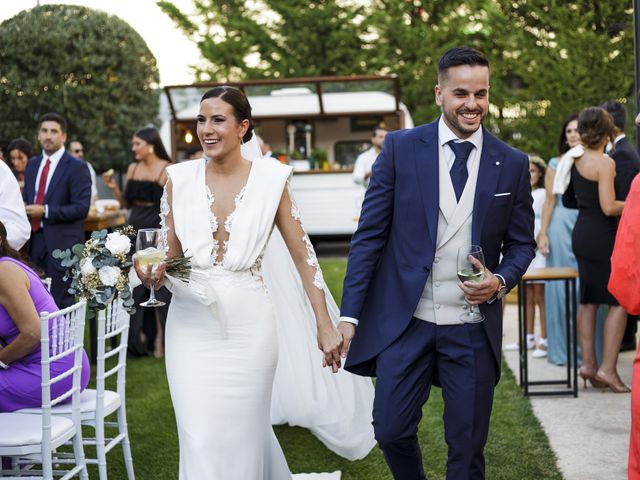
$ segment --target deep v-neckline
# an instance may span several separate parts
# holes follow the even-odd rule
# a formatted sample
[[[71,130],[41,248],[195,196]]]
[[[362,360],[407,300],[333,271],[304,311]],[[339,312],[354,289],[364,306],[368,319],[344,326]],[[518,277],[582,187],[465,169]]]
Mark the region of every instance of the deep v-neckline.
[[[246,194],[247,188],[251,179],[254,165],[251,163],[249,172],[244,184],[236,195],[234,195],[234,205],[232,211],[225,217],[223,225],[223,229],[227,234],[226,239],[218,239],[215,236],[219,228],[219,220],[214,211],[213,206],[215,202],[215,191],[210,190],[207,180],[206,161],[205,159],[204,181],[207,200],[212,240],[213,244],[212,249],[211,258],[214,265],[223,265],[229,242],[230,243],[233,225],[233,220],[241,205]],[[222,242],[222,254],[220,257],[220,242]]]

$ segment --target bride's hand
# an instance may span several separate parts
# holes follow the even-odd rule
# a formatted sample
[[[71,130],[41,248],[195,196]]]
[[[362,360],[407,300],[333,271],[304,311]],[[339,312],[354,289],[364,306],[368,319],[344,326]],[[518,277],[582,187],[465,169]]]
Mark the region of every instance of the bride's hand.
[[[331,366],[333,372],[337,373],[341,365],[341,357],[340,353],[343,339],[339,331],[338,331],[330,321],[327,324],[318,328],[317,340],[319,349],[323,352],[323,367]]]
[[[153,284],[154,288],[160,288],[164,284],[165,272],[165,262],[160,262],[154,272],[151,264],[148,264],[146,269],[142,269],[139,264],[135,255],[133,257],[133,263],[136,274],[146,288],[150,288],[151,284]]]

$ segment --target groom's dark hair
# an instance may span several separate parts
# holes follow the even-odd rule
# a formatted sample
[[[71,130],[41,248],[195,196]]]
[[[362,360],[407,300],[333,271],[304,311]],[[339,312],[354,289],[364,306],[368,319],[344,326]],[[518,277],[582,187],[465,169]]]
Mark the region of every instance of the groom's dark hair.
[[[209,98],[214,98],[218,97],[232,106],[235,118],[239,123],[246,119],[249,121],[249,127],[242,139],[244,142],[248,142],[252,138],[253,134],[254,124],[252,118],[252,109],[246,96],[241,90],[235,87],[226,85],[222,85],[213,88],[207,91],[201,98],[200,103]]]
[[[465,65],[474,66],[484,66],[489,68],[489,61],[482,53],[472,48],[462,46],[464,47],[455,47],[448,50],[443,54],[438,63],[438,81],[441,82],[446,75],[449,68]]]

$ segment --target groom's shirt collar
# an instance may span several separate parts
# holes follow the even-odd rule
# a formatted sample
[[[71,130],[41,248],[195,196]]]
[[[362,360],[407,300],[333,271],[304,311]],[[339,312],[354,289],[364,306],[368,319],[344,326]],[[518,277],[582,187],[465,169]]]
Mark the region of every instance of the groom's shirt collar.
[[[448,167],[450,170],[456,157],[447,143],[452,140],[456,142],[468,141],[476,147],[471,153],[467,161],[467,168],[470,169],[476,159],[479,159],[482,150],[483,142],[483,129],[481,127],[469,137],[465,139],[461,139],[457,137],[444,121],[443,115],[441,115],[438,122],[438,138],[440,155],[444,155]]]
[[[482,127],[481,127],[469,137],[465,139],[461,139],[457,137],[444,121],[443,117],[441,114],[438,124],[438,134],[439,144],[443,146],[452,140],[459,142],[466,141],[470,142],[475,146],[477,151],[481,151],[483,140]]]

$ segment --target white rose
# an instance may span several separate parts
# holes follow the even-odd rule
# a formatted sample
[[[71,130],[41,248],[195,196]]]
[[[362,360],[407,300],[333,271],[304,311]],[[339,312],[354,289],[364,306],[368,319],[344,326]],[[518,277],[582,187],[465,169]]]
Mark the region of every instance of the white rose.
[[[112,254],[125,254],[129,252],[131,248],[131,242],[128,237],[117,232],[107,234],[105,246]]]
[[[81,270],[81,274],[84,276],[96,273],[97,269],[93,266],[92,261],[92,259],[88,258],[85,258],[81,260],[80,264]]]
[[[98,271],[99,277],[102,284],[108,286],[115,286],[120,275],[121,271],[119,267],[109,266],[103,266]]]

